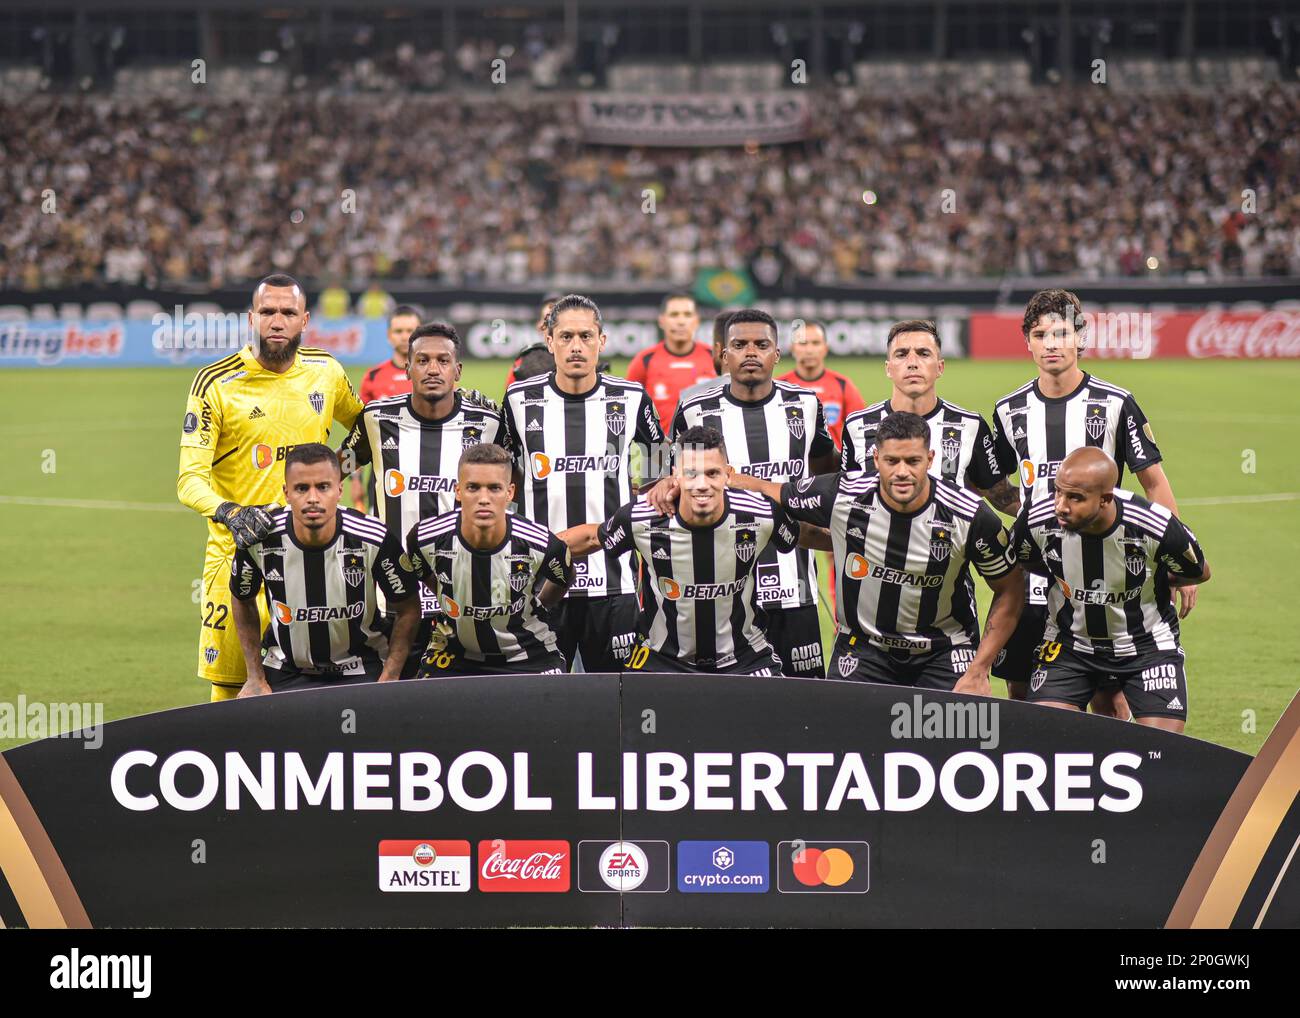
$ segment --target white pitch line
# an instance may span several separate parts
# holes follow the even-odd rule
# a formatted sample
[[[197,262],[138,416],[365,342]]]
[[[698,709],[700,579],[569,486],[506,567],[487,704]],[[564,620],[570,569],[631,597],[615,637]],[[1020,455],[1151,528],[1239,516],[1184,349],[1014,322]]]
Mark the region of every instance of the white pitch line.
[[[4,495],[0,495],[0,505],[16,505],[55,508],[75,508],[79,509],[169,512],[189,512],[187,508],[177,503],[148,503],[123,501],[50,498]]]
[[[1244,495],[1178,499],[1179,506],[1210,506],[1292,501],[1300,499],[1300,493],[1294,492],[1288,492],[1256,495]]]

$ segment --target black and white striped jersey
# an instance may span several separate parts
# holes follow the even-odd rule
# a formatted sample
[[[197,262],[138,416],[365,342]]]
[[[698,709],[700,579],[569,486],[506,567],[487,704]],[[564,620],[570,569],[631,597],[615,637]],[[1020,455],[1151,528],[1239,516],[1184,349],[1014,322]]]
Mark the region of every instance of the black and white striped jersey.
[[[860,473],[828,475],[782,485],[782,504],[792,518],[830,528],[836,572],[837,620],[840,631],[887,649],[934,650],[979,643],[974,586],[967,566],[973,565],[987,580],[1005,576],[1016,567],[1008,548],[1009,537],[995,512],[976,496],[942,479],[930,479],[930,493],[924,504],[910,514],[892,511],[881,497],[878,476]]]
[[[639,552],[648,572],[641,630],[651,649],[700,669],[725,668],[770,650],[764,631],[766,619],[762,609],[755,606],[755,584],[763,582],[760,566],[764,549],[770,545],[782,552],[795,548],[799,539],[799,528],[772,500],[752,492],[727,490],[723,516],[711,527],[691,527],[677,514],[661,515],[643,501],[625,505],[597,530],[604,551],[621,554],[634,547]]]
[[[1162,460],[1147,419],[1129,392],[1085,373],[1076,391],[1061,397],[1042,397],[1037,380],[1028,383],[998,401],[994,411],[993,434],[998,460],[1007,478],[1018,478],[1023,503],[1040,500],[1055,491],[1055,477],[1061,462],[1072,451],[1087,446],[1100,448],[1118,463],[1121,480],[1125,466],[1136,473]]]
[[[568,547],[547,529],[516,514],[507,514],[507,535],[499,547],[484,551],[468,545],[461,532],[461,509],[418,523],[407,537],[407,553],[414,573],[437,592],[442,612],[453,628],[448,648],[470,661],[495,665],[524,664],[553,656],[557,651],[556,636],[539,612],[536,597],[545,579],[567,587],[574,573]]]
[[[415,411],[410,394],[377,399],[363,407],[341,448],[355,455],[356,468],[373,463],[369,495],[375,514],[400,541],[417,522],[455,509],[455,485],[462,451],[477,443],[506,445],[503,417],[499,410],[467,404],[457,392],[452,412],[439,419],[424,418]]]
[[[305,548],[294,535],[290,510],[286,508],[274,514],[275,528],[266,538],[247,549],[237,550],[231,565],[230,593],[239,600],[251,600],[264,588],[271,619],[264,638],[266,667],[330,672],[345,675],[363,675],[366,663],[382,662],[388,652],[389,623],[380,607],[377,591],[395,602],[415,595],[419,582],[404,562],[400,543],[377,519],[340,506],[335,538],[324,548]]]
[[[630,454],[634,445],[641,448],[642,471],[657,457],[664,438],[654,405],[640,384],[602,373],[592,391],[581,394],[566,394],[556,386],[554,372],[513,383],[506,391],[504,406],[507,441],[523,478],[523,491],[516,494],[521,515],[541,526],[557,532],[588,523],[604,522],[634,497]],[[584,573],[576,577],[568,597],[597,597],[636,593],[638,568],[630,555],[599,554],[589,556]]]
[[[931,430],[930,448],[936,453],[929,474],[964,488],[988,490],[1005,476],[997,458],[991,430],[980,415],[938,398],[937,406],[924,417]],[[874,458],[876,432],[884,419],[895,411],[887,399],[851,414],[844,424],[841,468],[843,472],[862,471],[872,474],[876,473]]]
[[[1205,558],[1194,534],[1166,508],[1116,488],[1117,520],[1105,534],[1091,535],[1069,531],[1059,524],[1052,501],[1046,500],[1025,507],[1012,528],[1012,548],[1019,562],[1049,575],[1047,641],[1056,641],[1076,651],[1105,658],[1126,658],[1179,648],[1179,624],[1165,569],[1179,577],[1198,577],[1204,572]]]
[[[766,400],[745,403],[732,395],[730,385],[716,385],[705,392],[679,404],[671,429],[674,443],[691,427],[703,425],[716,428],[723,436],[729,462],[736,470],[767,480],[778,482],[809,477],[811,460],[837,452],[826,426],[822,406],[814,391],[778,380]],[[819,598],[814,554],[806,549],[781,550],[774,545],[763,551],[759,562],[757,592],[759,605],[767,609],[815,606]]]

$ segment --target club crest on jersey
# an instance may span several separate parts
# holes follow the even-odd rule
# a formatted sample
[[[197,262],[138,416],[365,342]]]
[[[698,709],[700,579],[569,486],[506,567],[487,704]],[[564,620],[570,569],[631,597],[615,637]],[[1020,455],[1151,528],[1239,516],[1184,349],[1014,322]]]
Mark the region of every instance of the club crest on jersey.
[[[857,670],[858,662],[856,658],[850,655],[845,654],[840,657],[838,661],[838,670],[842,677],[847,678]]]
[[[315,390],[308,395],[308,400],[313,410],[319,415],[323,413],[324,405],[324,395],[317,390]]]
[[[785,410],[787,426],[791,434],[797,439],[803,440],[805,432],[805,423],[802,408],[797,406],[786,406]]]
[[[462,433],[462,449],[466,450],[472,446],[478,444],[482,441],[480,427],[472,426],[464,429]]]
[[[1126,570],[1135,577],[1143,575],[1146,569],[1146,559],[1145,555],[1130,554],[1125,559]]]
[[[756,543],[754,531],[748,530],[741,530],[736,535],[735,553],[741,560],[747,562],[752,561],[756,553]]]
[[[955,465],[959,458],[961,445],[959,432],[953,428],[945,428],[941,441],[941,451],[944,462]]]
[[[606,408],[606,422],[608,430],[615,435],[622,435],[626,425],[626,407],[622,401],[607,403]]]
[[[521,592],[527,584],[530,574],[528,563],[521,561],[511,563],[509,578],[509,584],[512,590],[517,593]]]
[[[1085,422],[1085,429],[1089,437],[1095,441],[1099,441],[1105,436],[1107,428],[1107,415],[1105,405],[1089,404]]]
[[[218,648],[212,647],[208,647],[204,649],[204,657],[207,663],[210,665],[214,663],[218,656],[219,652]]]
[[[930,547],[931,556],[937,561],[942,562],[948,558],[951,548],[951,534],[946,528],[935,528],[932,532]]]
[[[1045,682],[1047,674],[1045,669],[1038,669],[1031,675],[1030,686],[1031,690],[1036,692],[1041,689]]]
[[[344,560],[343,574],[347,584],[354,587],[363,584],[365,577],[364,563],[361,556],[350,554]]]

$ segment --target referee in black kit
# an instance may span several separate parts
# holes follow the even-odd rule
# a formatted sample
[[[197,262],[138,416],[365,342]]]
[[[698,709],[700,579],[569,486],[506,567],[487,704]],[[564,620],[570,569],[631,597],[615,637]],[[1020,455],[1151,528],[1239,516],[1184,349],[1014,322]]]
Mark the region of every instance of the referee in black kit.
[[[1053,497],[1025,507],[1012,529],[1012,550],[1020,561],[1050,577],[1047,628],[1029,681],[1029,701],[1084,711],[1101,683],[1118,681],[1136,721],[1181,733],[1187,716],[1188,693],[1178,616],[1170,591],[1207,582],[1211,573],[1193,532],[1163,506],[1116,488],[1119,472],[1116,463],[1100,449],[1085,447],[1066,456],[1059,466]]]
[[[236,552],[231,573],[232,612],[247,668],[247,679],[238,695],[243,697],[283,690],[400,679],[419,620],[418,580],[406,566],[399,542],[386,532],[381,521],[341,506],[342,474],[336,454],[325,444],[307,443],[292,447],[286,455],[284,494],[289,507],[273,514],[274,529],[260,541]],[[271,612],[264,643],[255,599],[263,588]],[[390,622],[382,612],[377,594],[380,589],[396,617]]]
[[[928,473],[934,457],[929,424],[917,414],[898,412],[882,420],[875,438],[876,474],[841,473],[778,485],[736,473],[732,485],[759,491],[778,502],[795,519],[830,529],[836,573],[838,634],[828,670],[830,677],[990,695],[990,666],[1013,631],[1023,603],[1023,577],[1010,554],[1008,534],[992,509],[972,494]],[[968,565],[974,565],[994,593],[982,640]]]

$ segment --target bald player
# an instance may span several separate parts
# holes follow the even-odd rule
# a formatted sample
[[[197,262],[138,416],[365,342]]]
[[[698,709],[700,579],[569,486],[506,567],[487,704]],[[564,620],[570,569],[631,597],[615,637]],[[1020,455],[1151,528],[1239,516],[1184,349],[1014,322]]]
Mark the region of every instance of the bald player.
[[[1188,693],[1183,652],[1179,639],[1179,616],[1170,592],[1208,581],[1211,573],[1194,534],[1165,507],[1118,488],[1119,468],[1107,453],[1096,447],[1082,447],[1067,455],[1058,467],[1054,494],[1023,509],[1011,531],[1011,548],[1022,565],[1049,578],[1047,627],[1037,651],[1028,694],[1029,701],[1065,709],[1084,711],[1101,683],[1118,683],[1138,723],[1181,733],[1187,718]]]

